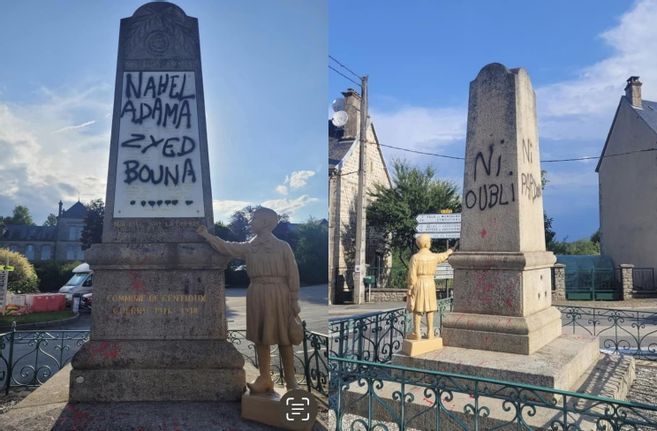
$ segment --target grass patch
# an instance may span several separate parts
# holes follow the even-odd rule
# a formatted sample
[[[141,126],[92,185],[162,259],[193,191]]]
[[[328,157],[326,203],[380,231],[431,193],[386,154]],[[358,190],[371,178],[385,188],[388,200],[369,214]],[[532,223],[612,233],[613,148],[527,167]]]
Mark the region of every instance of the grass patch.
[[[10,326],[12,321],[16,321],[17,324],[45,322],[61,320],[72,317],[76,314],[69,310],[59,311],[34,313],[18,316],[0,316],[0,326]]]

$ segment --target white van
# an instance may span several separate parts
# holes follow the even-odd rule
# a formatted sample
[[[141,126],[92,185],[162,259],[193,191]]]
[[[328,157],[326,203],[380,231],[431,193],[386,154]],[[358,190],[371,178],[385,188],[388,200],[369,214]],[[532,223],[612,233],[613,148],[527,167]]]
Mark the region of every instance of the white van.
[[[93,272],[87,263],[82,263],[73,269],[73,275],[69,281],[64,286],[59,289],[59,293],[64,293],[66,298],[67,302],[71,301],[74,294],[79,294],[81,295],[92,292]]]

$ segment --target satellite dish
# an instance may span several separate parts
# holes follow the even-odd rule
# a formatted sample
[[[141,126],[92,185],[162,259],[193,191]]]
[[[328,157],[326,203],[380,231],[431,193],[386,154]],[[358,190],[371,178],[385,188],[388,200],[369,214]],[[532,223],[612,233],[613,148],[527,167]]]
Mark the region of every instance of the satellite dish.
[[[346,111],[337,111],[332,115],[332,119],[331,120],[334,126],[339,128],[344,126],[347,122],[349,117]]]
[[[345,99],[343,98],[337,98],[339,99],[335,99],[332,103],[332,108],[334,112],[344,111],[345,107]]]

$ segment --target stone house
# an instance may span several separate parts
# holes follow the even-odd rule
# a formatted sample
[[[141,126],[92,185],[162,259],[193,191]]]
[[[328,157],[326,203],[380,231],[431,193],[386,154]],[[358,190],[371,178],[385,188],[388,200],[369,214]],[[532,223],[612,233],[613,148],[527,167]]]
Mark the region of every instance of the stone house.
[[[343,127],[337,127],[329,120],[329,263],[329,303],[339,302],[353,292],[353,279],[355,244],[356,207],[355,203],[358,189],[358,177],[360,150],[359,140],[360,120],[359,116],[360,96],[356,91],[350,89],[344,93],[345,107],[349,119]],[[368,128],[366,159],[366,190],[371,191],[375,183],[382,184],[387,187],[391,187],[391,182],[374,126]],[[371,225],[366,228],[366,261],[370,268],[390,268],[390,259],[385,257],[381,244],[382,238]],[[372,199],[367,195],[366,203]]]
[[[657,102],[643,100],[641,96],[641,83],[638,76],[632,76],[627,81],[625,95],[621,97],[606,141],[596,168],[599,181],[600,226],[601,240],[601,254],[611,257],[616,267],[622,264],[631,264],[635,265],[635,282],[650,283],[654,290],[654,268],[657,268],[657,255],[655,251],[655,243],[657,239],[657,200],[654,195],[657,188],[657,156],[655,152],[657,139]],[[647,280],[637,281],[638,274],[648,275]]]
[[[56,226],[16,225],[6,225],[0,235],[0,248],[7,248],[24,254],[31,262],[52,261],[82,260],[84,256],[81,246],[81,233],[84,228],[87,209],[79,200],[67,210],[63,210],[63,204],[60,200]]]

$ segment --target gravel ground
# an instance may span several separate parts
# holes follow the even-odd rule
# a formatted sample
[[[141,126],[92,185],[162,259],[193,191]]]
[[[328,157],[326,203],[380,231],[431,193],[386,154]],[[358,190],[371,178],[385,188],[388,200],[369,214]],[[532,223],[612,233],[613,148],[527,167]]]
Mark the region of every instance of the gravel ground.
[[[0,415],[5,413],[33,391],[36,388],[12,388],[6,396],[4,393],[4,391],[0,393]]]
[[[630,401],[657,406],[657,361],[636,360],[636,378],[628,393],[627,400]],[[657,412],[647,412],[646,416],[652,419],[656,425],[652,428],[645,428],[648,429],[657,430]]]

